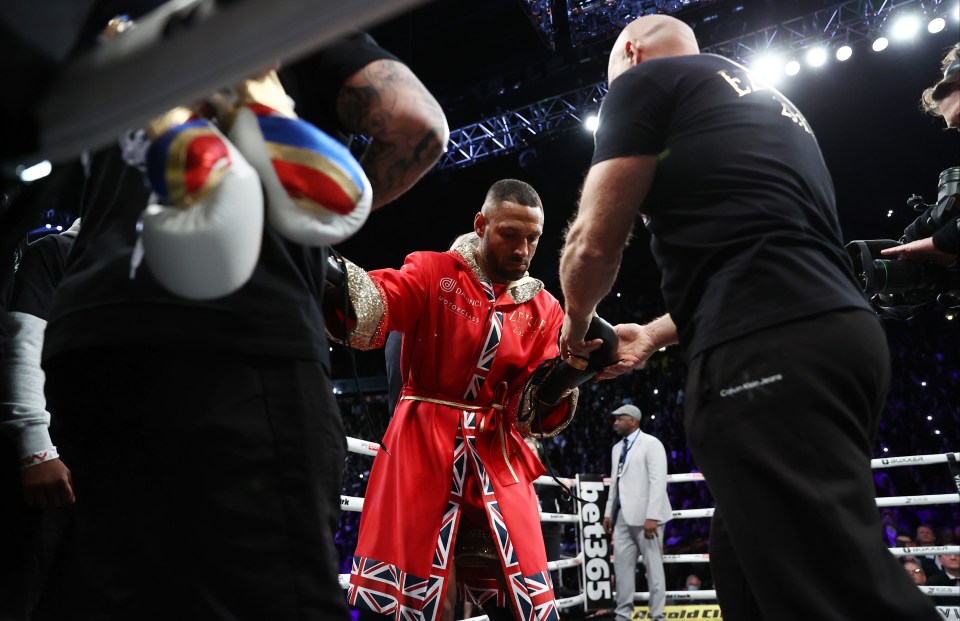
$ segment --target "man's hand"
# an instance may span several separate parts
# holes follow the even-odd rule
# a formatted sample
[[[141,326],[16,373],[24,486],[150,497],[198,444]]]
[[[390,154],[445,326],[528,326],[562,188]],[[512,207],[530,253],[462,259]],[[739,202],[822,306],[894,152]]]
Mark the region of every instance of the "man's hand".
[[[24,500],[28,506],[45,509],[55,508],[75,502],[70,471],[60,459],[54,459],[21,470],[21,477]]]
[[[952,255],[935,248],[932,237],[928,237],[898,246],[881,250],[881,254],[887,256],[897,255],[902,259],[920,260],[918,261],[929,260],[943,264],[948,264],[957,259],[957,255]]]
[[[619,362],[604,369],[594,380],[598,381],[610,379],[644,366],[646,362],[655,352],[664,347],[677,343],[678,339],[677,329],[670,315],[666,314],[645,325],[631,324],[620,324],[614,327],[619,339],[616,356]]]
[[[613,523],[611,517],[604,517],[602,524],[604,530],[607,534],[611,534],[613,530]]]
[[[611,379],[644,366],[649,357],[659,349],[656,345],[646,327],[633,323],[628,324],[620,324],[614,327],[618,337],[617,357],[619,361],[615,364],[605,368],[596,378],[597,381]]]
[[[560,354],[562,359],[566,359],[572,356],[588,359],[592,352],[600,347],[603,343],[602,339],[593,339],[588,342],[583,341],[590,324],[590,318],[579,320],[573,319],[569,314],[565,316],[560,338]]]
[[[657,536],[658,532],[658,527],[659,525],[657,521],[652,519],[646,519],[643,527],[644,529],[644,537],[647,539],[653,539]]]

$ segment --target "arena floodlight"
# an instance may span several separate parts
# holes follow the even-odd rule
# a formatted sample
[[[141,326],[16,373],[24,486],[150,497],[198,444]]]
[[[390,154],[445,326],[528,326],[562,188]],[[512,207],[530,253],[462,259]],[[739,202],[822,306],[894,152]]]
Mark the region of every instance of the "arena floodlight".
[[[30,183],[47,176],[52,172],[52,163],[48,160],[44,160],[29,167],[23,166],[18,167],[16,171],[19,178],[22,183]]]
[[[822,47],[814,47],[809,50],[806,55],[806,61],[810,66],[817,67],[824,65],[827,60],[827,55],[826,50]]]
[[[787,76],[793,76],[799,73],[800,69],[800,63],[795,60],[791,60],[786,63],[784,70]]]
[[[888,47],[889,43],[888,39],[885,37],[879,37],[874,41],[872,45],[872,49],[876,52],[880,52],[884,50]]]
[[[584,118],[584,125],[586,129],[594,133],[596,132],[599,124],[599,119],[597,115],[592,114]]]
[[[898,17],[894,22],[891,29],[891,34],[894,39],[899,40],[905,40],[913,38],[919,30],[919,20],[915,15],[907,14]]]
[[[954,8],[953,12],[953,16],[955,21],[960,21],[960,3],[958,3],[958,5]]]
[[[770,84],[776,84],[780,82],[784,74],[784,63],[782,59],[779,55],[772,53],[765,53],[754,58],[750,63],[750,67],[759,79]]]
[[[848,45],[843,45],[837,49],[835,54],[838,61],[845,61],[852,57],[852,48]]]
[[[941,17],[936,17],[931,20],[928,24],[927,29],[931,34],[935,34],[941,32],[946,26],[946,21]]]

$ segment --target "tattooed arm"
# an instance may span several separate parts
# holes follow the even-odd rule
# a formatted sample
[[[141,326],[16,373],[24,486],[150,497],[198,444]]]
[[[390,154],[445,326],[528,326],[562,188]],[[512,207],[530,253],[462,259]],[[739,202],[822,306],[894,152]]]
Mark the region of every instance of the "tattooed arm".
[[[406,191],[435,164],[445,149],[449,136],[449,131],[444,114],[438,103],[408,67],[394,60],[378,60],[368,64],[349,78],[340,91],[337,101],[337,113],[348,130],[372,136],[372,140],[360,161],[373,187],[373,209],[378,208],[394,200]]]

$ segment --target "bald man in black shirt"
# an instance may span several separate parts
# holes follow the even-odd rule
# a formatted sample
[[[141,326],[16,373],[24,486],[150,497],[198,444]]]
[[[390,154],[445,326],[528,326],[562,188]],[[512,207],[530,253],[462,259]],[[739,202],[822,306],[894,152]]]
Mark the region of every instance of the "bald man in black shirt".
[[[861,296],[842,247],[831,181],[810,125],[789,100],[741,66],[717,55],[701,55],[692,30],[674,17],[650,15],[628,24],[613,47],[607,72],[611,87],[601,110],[593,163],[585,182],[578,215],[570,229],[560,267],[567,312],[560,350],[586,356],[598,344],[583,339],[598,301],[610,290],[638,210],[652,236],[652,252],[662,272],[661,287],[669,314],[646,325],[618,325],[620,361],[600,377],[609,378],[641,366],[658,348],[679,342],[689,367],[685,423],[688,442],[717,502],[710,538],[711,564],[724,617],[730,621],[824,619],[934,620],[940,617],[882,545],[870,466],[870,452],[891,371],[884,333]],[[854,571],[823,572],[822,550],[858,569]],[[818,533],[818,547],[809,546],[803,534]]]

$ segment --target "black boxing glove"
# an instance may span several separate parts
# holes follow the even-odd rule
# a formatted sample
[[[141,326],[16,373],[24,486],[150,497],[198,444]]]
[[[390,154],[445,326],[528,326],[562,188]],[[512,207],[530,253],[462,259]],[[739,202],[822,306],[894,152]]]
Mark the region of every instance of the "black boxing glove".
[[[556,403],[571,390],[597,375],[604,368],[615,363],[618,338],[614,329],[610,324],[598,316],[594,316],[583,340],[603,339],[603,344],[591,353],[588,358],[573,356],[565,360],[558,360],[543,379],[536,394],[537,400],[548,405]]]
[[[617,362],[616,355],[618,338],[612,326],[600,317],[596,316],[592,319],[584,340],[602,339],[603,344],[586,358],[574,357],[563,361],[559,356],[544,361],[540,364],[522,389],[516,411],[515,425],[525,435],[544,437],[554,435],[568,425],[573,416],[577,400],[575,395],[570,399],[569,410],[563,420],[551,420],[550,414],[569,397],[576,387],[595,376],[606,367]]]
[[[350,299],[347,277],[347,269],[343,257],[329,249],[324,272],[325,280],[321,306],[322,312],[325,318],[326,329],[337,341],[346,341],[353,326],[356,322],[356,314]]]

